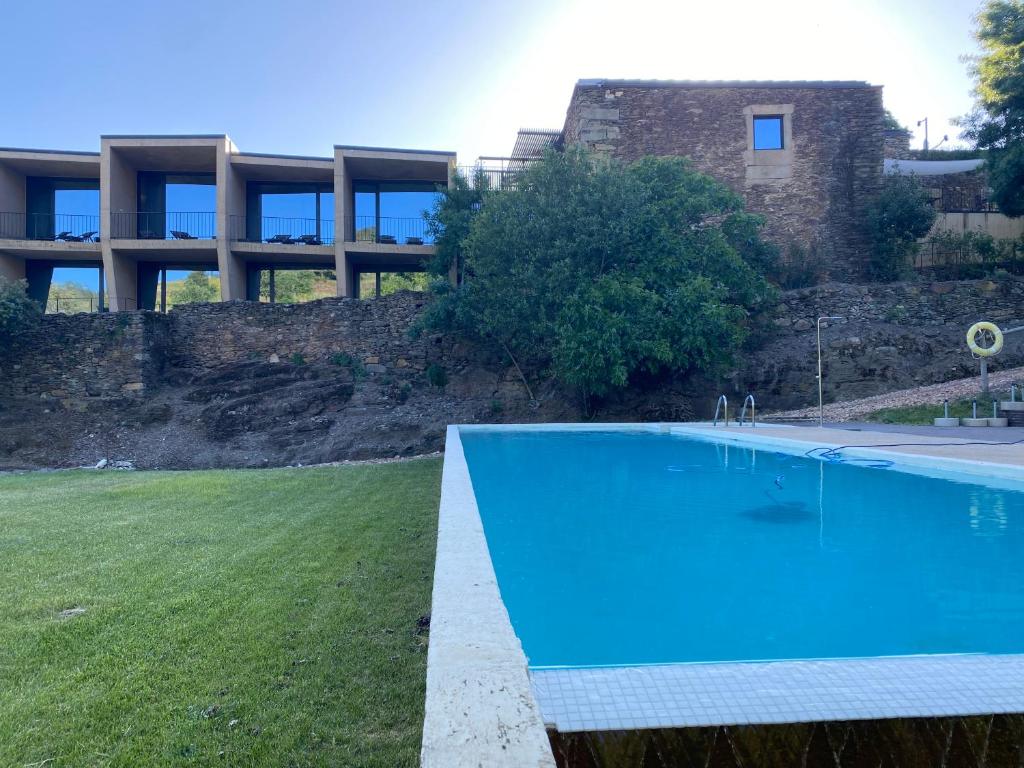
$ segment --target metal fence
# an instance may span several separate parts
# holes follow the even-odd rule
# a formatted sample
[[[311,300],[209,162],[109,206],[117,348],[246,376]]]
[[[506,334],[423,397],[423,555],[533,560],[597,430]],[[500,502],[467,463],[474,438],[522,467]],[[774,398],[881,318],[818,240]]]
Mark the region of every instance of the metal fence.
[[[999,208],[982,194],[953,189],[943,191],[941,198],[937,201],[942,212],[959,212],[968,213],[997,212]]]
[[[982,277],[996,269],[1002,269],[1015,274],[1024,274],[1024,243],[1017,241],[995,241],[988,247],[969,242],[956,244],[928,241],[921,244],[914,258],[914,269],[941,279],[966,279]]]
[[[0,238],[73,242],[98,242],[100,234],[99,215],[47,213],[0,212]]]
[[[426,219],[419,217],[393,217],[357,216],[348,221],[347,236],[357,242],[372,242],[395,245],[417,245],[432,244],[433,240],[428,231]]]
[[[332,245],[335,240],[335,230],[334,221],[329,219],[274,217],[261,217],[258,221],[254,221],[245,216],[229,216],[229,238],[236,241],[294,245]]]
[[[484,189],[492,191],[504,191],[516,188],[519,177],[525,168],[524,164],[518,163],[511,166],[496,166],[479,164],[471,166],[459,166],[457,170],[469,183],[474,189]]]
[[[216,238],[216,213],[211,211],[203,212],[111,212],[111,237],[120,239],[173,240],[212,239]]]

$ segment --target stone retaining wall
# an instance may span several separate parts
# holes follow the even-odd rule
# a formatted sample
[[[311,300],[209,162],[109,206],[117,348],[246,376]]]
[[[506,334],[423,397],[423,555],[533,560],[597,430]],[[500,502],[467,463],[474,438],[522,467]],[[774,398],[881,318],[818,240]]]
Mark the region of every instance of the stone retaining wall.
[[[55,401],[70,406],[83,400],[117,397],[140,397],[160,379],[166,360],[168,322],[166,317],[153,313],[46,315],[38,327],[20,337],[14,347],[0,354],[0,399],[29,397]]]

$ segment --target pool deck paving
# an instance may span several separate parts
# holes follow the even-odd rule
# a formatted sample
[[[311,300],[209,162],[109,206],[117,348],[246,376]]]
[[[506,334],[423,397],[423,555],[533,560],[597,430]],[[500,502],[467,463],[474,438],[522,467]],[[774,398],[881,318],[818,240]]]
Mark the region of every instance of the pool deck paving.
[[[901,454],[907,457],[928,457],[958,461],[1003,465],[1007,467],[1024,468],[1024,442],[1005,444],[1024,440],[1024,428],[946,428],[844,423],[825,427],[760,424],[753,428],[736,426],[686,425],[686,431],[697,431],[711,435],[725,435],[757,438],[767,440],[778,439],[804,443],[811,447],[845,447],[861,449],[876,448],[880,451]],[[986,468],[981,466],[978,473],[983,474]]]

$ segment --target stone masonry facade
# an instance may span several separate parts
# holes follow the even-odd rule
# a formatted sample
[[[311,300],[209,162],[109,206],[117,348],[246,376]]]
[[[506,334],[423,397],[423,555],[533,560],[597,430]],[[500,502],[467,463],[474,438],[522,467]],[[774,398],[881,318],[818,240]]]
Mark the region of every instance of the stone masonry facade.
[[[748,209],[766,216],[765,235],[786,252],[792,245],[815,250],[824,258],[832,279],[856,279],[861,275],[867,251],[862,212],[881,187],[885,141],[881,87],[858,82],[776,82],[582,81],[577,84],[568,109],[562,137],[563,144],[579,144],[630,162],[645,156],[688,155],[697,169],[714,177],[744,196]],[[754,150],[751,124],[757,116],[783,116],[786,140],[782,150]]]

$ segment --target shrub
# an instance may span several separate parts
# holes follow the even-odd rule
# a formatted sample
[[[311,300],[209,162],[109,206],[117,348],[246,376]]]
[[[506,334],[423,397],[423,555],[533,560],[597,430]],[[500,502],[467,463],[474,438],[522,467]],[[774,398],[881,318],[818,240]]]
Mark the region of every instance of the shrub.
[[[344,352],[340,352],[332,355],[329,360],[332,364],[350,369],[355,378],[362,378],[367,373],[361,360],[351,354]]]
[[[0,349],[11,346],[18,337],[37,323],[41,315],[41,309],[38,303],[28,297],[26,281],[8,281],[0,276]]]
[[[781,288],[788,289],[806,288],[816,284],[821,280],[824,273],[824,263],[816,243],[812,244],[806,248],[798,243],[790,243],[785,259],[781,260],[776,270],[776,279]]]
[[[426,370],[426,376],[428,383],[432,386],[439,388],[444,388],[448,382],[448,377],[445,368],[437,364],[431,364]]]
[[[772,304],[776,294],[764,275],[778,254],[758,238],[759,218],[744,212],[742,198],[720,182],[695,170],[686,158],[645,158],[629,165],[574,148],[548,153],[517,176],[515,189],[478,195],[462,184],[443,194],[430,219],[438,234],[439,265],[444,270],[457,258],[463,280],[458,287],[440,286],[422,318],[426,328],[457,333],[503,354],[513,364],[532,399],[529,377],[549,375],[578,392],[587,411],[592,400],[663,374],[724,370],[748,334],[750,314]]]
[[[306,361],[304,357],[301,353],[293,353],[291,357],[291,361],[293,365],[300,366],[305,365]]]
[[[912,260],[919,247],[917,241],[928,233],[937,216],[927,193],[914,177],[899,174],[885,177],[882,190],[878,196],[868,207],[866,218],[872,248],[868,266],[868,275],[871,279],[883,282],[891,282],[905,277],[912,266]]]

